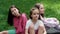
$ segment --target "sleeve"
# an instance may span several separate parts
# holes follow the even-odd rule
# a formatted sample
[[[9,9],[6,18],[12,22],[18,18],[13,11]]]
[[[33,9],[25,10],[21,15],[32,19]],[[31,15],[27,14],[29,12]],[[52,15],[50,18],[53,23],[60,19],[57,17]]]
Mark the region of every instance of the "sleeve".
[[[24,28],[28,29],[30,25],[29,19],[26,24],[26,27]]]
[[[59,21],[55,18],[47,18],[46,20],[45,18],[44,24],[49,27],[54,27],[58,25],[59,23]]]
[[[41,26],[45,26],[44,25],[42,21],[39,21],[39,25]]]
[[[18,26],[18,22],[17,24],[18,20],[16,17],[14,17],[13,22],[14,27],[17,28]]]
[[[26,14],[22,14],[22,26],[25,31],[26,21],[27,23],[27,18]]]

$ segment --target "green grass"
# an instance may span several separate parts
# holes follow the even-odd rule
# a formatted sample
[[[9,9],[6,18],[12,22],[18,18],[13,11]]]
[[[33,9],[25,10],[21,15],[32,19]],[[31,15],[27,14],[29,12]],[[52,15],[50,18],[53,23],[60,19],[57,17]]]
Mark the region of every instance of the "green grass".
[[[29,14],[29,12],[32,7],[38,2],[42,2],[44,4],[45,8],[45,16],[48,17],[56,17],[60,22],[60,0],[0,0],[0,31],[4,30],[13,29],[13,26],[9,26],[7,23],[7,19],[9,7],[13,4],[17,6],[22,13],[25,12],[28,16]]]

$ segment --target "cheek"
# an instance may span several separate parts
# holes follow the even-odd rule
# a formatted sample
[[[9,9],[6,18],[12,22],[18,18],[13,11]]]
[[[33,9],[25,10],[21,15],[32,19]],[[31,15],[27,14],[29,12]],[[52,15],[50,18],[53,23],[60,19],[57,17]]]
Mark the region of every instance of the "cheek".
[[[38,18],[39,16],[40,15],[35,15],[34,18]]]
[[[16,16],[16,12],[12,12],[12,15]]]
[[[12,11],[12,15],[15,15],[14,11],[13,13]]]
[[[40,9],[40,12],[44,11],[42,10],[44,9]]]
[[[44,13],[44,12],[43,8],[41,11],[40,9],[40,13]]]
[[[18,9],[17,11],[16,9],[15,13],[19,13]]]
[[[39,15],[37,15],[37,18],[39,18]]]
[[[32,18],[35,18],[35,15],[31,15]]]
[[[39,15],[38,16],[39,18]]]

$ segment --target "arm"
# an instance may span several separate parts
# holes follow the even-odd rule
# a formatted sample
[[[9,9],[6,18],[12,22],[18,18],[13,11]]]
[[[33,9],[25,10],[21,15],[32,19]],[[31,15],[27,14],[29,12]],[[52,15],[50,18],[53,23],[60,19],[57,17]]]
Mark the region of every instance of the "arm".
[[[38,30],[38,34],[47,34],[46,30],[44,26],[39,26]]]
[[[44,31],[44,33],[42,34],[47,34],[45,27],[43,27]]]
[[[25,29],[25,34],[28,34],[28,29]]]
[[[39,26],[42,28],[43,32],[43,34],[47,34],[44,24],[43,26]]]
[[[60,23],[58,21],[56,18],[52,18],[52,19],[50,18],[45,19],[45,18],[42,17],[41,14],[40,17],[41,19],[44,22],[45,25],[49,27],[54,27]],[[52,22],[52,21],[48,21],[48,20],[55,20]],[[55,22],[54,22],[55,21]]]
[[[28,31],[30,24],[29,20],[28,20],[25,27],[25,34],[28,34]]]
[[[42,21],[41,21],[39,26],[41,27],[41,30],[43,30],[43,34],[47,34],[45,27]]]
[[[26,14],[22,14],[22,27],[25,32],[26,21],[27,23],[27,18]]]

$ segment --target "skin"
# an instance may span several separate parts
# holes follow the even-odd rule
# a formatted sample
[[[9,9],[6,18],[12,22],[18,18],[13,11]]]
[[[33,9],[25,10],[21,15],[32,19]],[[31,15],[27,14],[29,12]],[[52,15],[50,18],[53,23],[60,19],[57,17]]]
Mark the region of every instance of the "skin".
[[[34,23],[37,19],[39,15],[38,14],[38,9],[36,13],[35,14],[33,10],[33,14],[30,16],[33,18],[33,22],[30,27],[30,34],[35,34],[34,28],[32,27],[34,27]],[[20,11],[16,8],[11,8],[11,11],[13,15],[18,17],[19,16],[21,15],[17,12]],[[40,26],[39,26],[38,30],[38,34],[42,34],[43,32],[43,28],[45,32],[45,28]],[[44,12],[44,8],[41,8],[40,6],[40,14],[43,14]],[[8,34],[8,31],[2,31],[3,32],[0,32],[2,34],[4,34],[4,33],[5,32],[5,34],[7,34]],[[25,33],[26,34],[28,34],[28,30],[26,28]],[[42,5],[41,4],[41,6],[42,6]],[[36,10],[35,9],[35,11],[36,11]]]
[[[44,9],[45,11],[43,4],[40,4],[39,10],[40,12],[40,14],[44,14]]]
[[[13,15],[17,17],[21,16],[20,15],[19,10],[17,8],[14,7],[12,8],[11,9],[12,16]],[[3,31],[1,32],[0,33],[1,34],[8,34],[8,31]]]
[[[20,16],[19,11],[18,9],[14,7],[15,8],[11,8],[11,13],[15,16],[17,17]]]
[[[1,32],[0,33],[1,34],[8,34],[8,31],[3,31]]]
[[[38,9],[34,9],[36,10],[32,11],[32,15],[31,15],[33,23],[37,21],[39,16],[39,12]]]
[[[36,10],[32,11],[32,16],[31,14],[32,20],[33,23],[30,25],[29,30],[30,28],[29,33],[31,34],[35,34],[34,25],[38,19],[39,17],[39,10],[38,9],[34,9]],[[38,32],[38,34],[43,34],[44,30],[45,30],[44,26],[39,25]],[[25,34],[28,34],[28,29],[25,29]]]
[[[40,4],[40,6],[39,10],[40,14],[44,14],[44,9],[45,11],[43,4]],[[47,33],[45,27],[43,27],[44,31],[44,34],[46,34]],[[45,19],[40,15],[41,20]]]
[[[37,8],[36,10],[32,11],[32,15],[31,15],[33,23],[30,25],[30,28],[29,33],[31,34],[35,34],[34,30],[33,26],[34,28],[34,24],[33,24],[37,19],[39,15],[37,14],[39,13]],[[28,29],[25,29],[25,34],[28,34]],[[37,12],[37,13],[36,14],[36,12]]]

